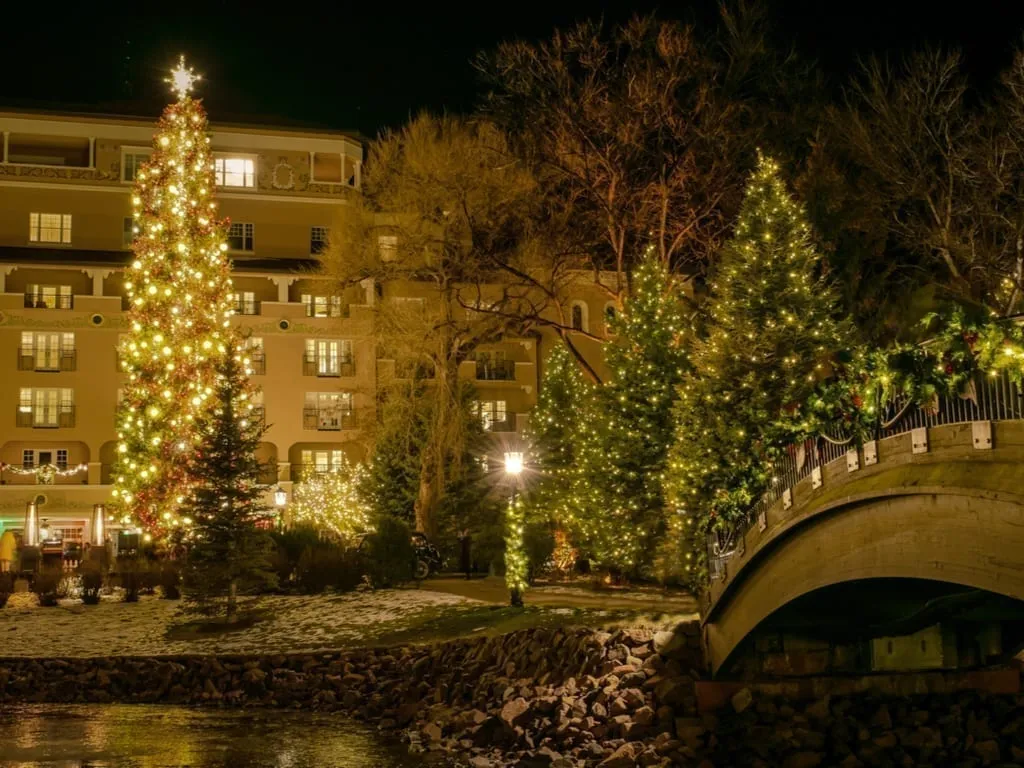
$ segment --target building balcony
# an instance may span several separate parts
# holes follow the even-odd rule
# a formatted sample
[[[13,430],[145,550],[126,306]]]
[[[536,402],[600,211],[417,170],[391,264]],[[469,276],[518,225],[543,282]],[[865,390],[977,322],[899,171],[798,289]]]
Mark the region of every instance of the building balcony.
[[[291,465],[290,475],[293,482],[301,482],[312,477],[328,474],[338,468],[324,463],[319,464],[311,462],[309,463],[297,463]]]
[[[75,371],[77,366],[77,354],[75,350],[63,350],[59,352],[49,353],[35,350],[30,347],[21,347],[18,353],[17,366],[18,370],[25,371],[48,372],[62,372]]]
[[[356,424],[354,411],[338,408],[305,408],[303,412],[303,428],[307,430],[328,431],[338,431],[355,428]]]
[[[88,472],[84,470],[63,475],[57,474],[48,474],[38,471],[41,468],[31,463],[24,463],[17,465],[5,465],[0,473],[0,485],[88,485]],[[56,462],[52,465],[59,472],[66,472],[70,467],[67,462]]]
[[[261,463],[258,476],[258,483],[261,485],[275,485],[279,482],[278,467],[276,462],[270,463]]]
[[[16,426],[40,429],[70,428],[75,426],[75,405],[60,405],[49,407],[19,406],[16,413]]]
[[[53,309],[73,309],[74,301],[74,296],[70,295],[47,295],[36,293],[24,293],[24,308]]]
[[[355,375],[354,359],[345,357],[341,358],[333,358],[314,355],[303,355],[303,375],[325,378],[351,377]]]
[[[515,362],[510,360],[500,360],[496,361],[478,361],[476,365],[476,379],[483,381],[514,381],[516,377],[516,369]]]

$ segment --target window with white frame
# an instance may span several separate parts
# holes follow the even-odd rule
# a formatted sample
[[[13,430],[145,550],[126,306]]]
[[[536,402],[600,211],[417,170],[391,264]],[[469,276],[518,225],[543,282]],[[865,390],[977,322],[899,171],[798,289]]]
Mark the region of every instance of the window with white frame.
[[[72,233],[72,216],[68,214],[31,212],[30,217],[30,224],[29,241],[33,243],[70,244]]]
[[[215,185],[227,187],[255,188],[255,160],[251,157],[241,157],[221,156],[215,158]]]
[[[138,172],[143,164],[149,161],[151,154],[151,150],[134,149],[122,149],[122,162],[121,166],[123,182],[131,182],[135,181]]]
[[[330,232],[330,228],[323,226],[311,226],[310,243],[310,253],[314,255],[322,253],[327,247],[329,240]]]
[[[259,313],[259,305],[257,301],[255,292],[251,291],[241,291],[236,293],[236,303],[235,310],[237,314],[244,315],[255,315]]]
[[[252,252],[254,249],[254,223],[233,222],[230,226],[228,234],[228,244],[229,250],[241,252]]]
[[[248,337],[243,342],[242,348],[249,360],[251,368],[253,374],[262,375],[266,373],[264,348],[262,337]]]
[[[327,377],[335,377],[343,375],[352,375],[350,368],[352,362],[353,346],[351,340],[313,339],[306,339],[305,364],[305,373]]]
[[[342,314],[341,296],[328,296],[308,294],[301,294],[301,301],[306,307],[306,315],[309,317],[340,317]]]
[[[23,454],[22,467],[25,469],[33,469],[35,466],[35,451],[31,449],[23,449]]]
[[[378,250],[379,256],[382,262],[390,262],[395,261],[398,257],[398,239],[397,235],[391,235],[383,234],[378,236]]]
[[[25,306],[30,308],[71,309],[73,301],[72,288],[68,285],[56,285],[28,284],[26,287]]]
[[[19,368],[23,370],[50,371],[71,370],[75,355],[75,334],[71,332],[33,332],[23,331],[21,337]]]
[[[46,427],[73,426],[74,403],[73,390],[69,388],[20,388],[18,426]]]
[[[301,450],[301,462],[304,468],[307,472],[312,471],[318,473],[324,473],[336,470],[342,466],[344,459],[343,451],[338,449],[332,449],[328,450]]]
[[[489,431],[493,429],[495,425],[504,425],[508,420],[508,414],[505,400],[496,400],[492,401],[476,401],[473,406],[473,410],[480,419],[482,425],[485,430]]]

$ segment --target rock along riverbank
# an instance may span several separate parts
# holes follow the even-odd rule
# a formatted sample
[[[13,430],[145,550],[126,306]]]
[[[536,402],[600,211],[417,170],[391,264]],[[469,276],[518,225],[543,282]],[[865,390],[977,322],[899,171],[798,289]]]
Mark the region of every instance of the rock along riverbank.
[[[666,632],[624,629],[612,633],[583,629],[531,629],[491,638],[464,639],[433,646],[408,646],[329,653],[253,656],[187,656],[47,659],[27,658],[0,659],[0,702],[125,702],[237,707],[288,707],[341,712],[404,735],[412,749],[442,753],[474,768],[497,766],[572,768],[688,765],[709,768],[731,766],[810,768],[817,766],[979,766],[1024,764],[1024,697],[963,692],[904,698],[868,694],[798,703],[739,690],[722,712],[698,714],[695,688],[702,666],[697,624],[688,622]]]

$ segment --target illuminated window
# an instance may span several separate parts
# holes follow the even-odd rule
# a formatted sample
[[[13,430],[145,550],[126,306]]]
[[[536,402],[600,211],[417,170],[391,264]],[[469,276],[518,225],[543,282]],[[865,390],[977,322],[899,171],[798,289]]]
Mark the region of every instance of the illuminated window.
[[[333,449],[331,450],[301,450],[301,462],[307,471],[314,471],[317,473],[324,473],[338,469],[342,466],[343,460],[343,450]]]
[[[147,150],[123,150],[122,159],[122,182],[133,182],[143,163],[149,162],[151,152]]]
[[[342,313],[341,297],[337,296],[319,296],[308,294],[301,294],[301,301],[306,307],[306,315],[309,317],[340,317]]]
[[[70,214],[41,213],[32,212],[30,216],[29,242],[71,244],[71,234],[72,218]]]
[[[73,305],[72,287],[68,285],[51,285],[30,284],[26,285],[25,302],[26,308],[71,309]]]
[[[231,187],[255,188],[255,162],[252,158],[236,157],[216,157],[215,162],[215,182],[218,186]]]
[[[21,388],[20,392],[18,412],[18,426],[27,426],[41,428],[69,427],[74,425],[74,407],[73,390],[69,388]]]
[[[353,396],[352,392],[337,391],[333,392],[305,392],[304,428],[326,431],[334,431],[354,427]]]
[[[19,370],[51,371],[73,370],[75,359],[75,334],[71,332],[22,332],[19,362]]]
[[[314,255],[322,253],[327,247],[329,241],[330,227],[315,226],[311,227],[310,246],[310,253]]]
[[[247,223],[235,222],[230,225],[228,236],[228,244],[229,250],[243,252],[252,252],[254,249],[254,223]]]
[[[351,340],[306,339],[305,374],[326,377],[336,377],[342,375],[352,375],[351,367],[353,346]]]

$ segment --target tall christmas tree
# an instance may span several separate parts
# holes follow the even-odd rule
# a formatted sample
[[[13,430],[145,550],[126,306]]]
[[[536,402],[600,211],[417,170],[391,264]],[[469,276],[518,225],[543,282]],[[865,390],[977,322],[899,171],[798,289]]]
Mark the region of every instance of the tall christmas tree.
[[[687,368],[687,353],[684,343],[688,330],[685,299],[665,267],[651,252],[647,254],[632,277],[632,292],[615,327],[615,333],[606,350],[611,379],[598,389],[592,407],[584,413],[580,451],[580,473],[573,499],[580,542],[603,564],[636,573],[649,565],[665,524],[664,476],[668,454],[674,435],[672,407],[676,389]]]
[[[210,405],[194,422],[198,439],[190,463],[191,487],[181,506],[181,512],[192,520],[190,542],[183,582],[187,607],[195,612],[211,615],[223,612],[229,622],[235,618],[241,597],[275,586],[276,576],[271,566],[272,541],[266,532],[257,528],[256,523],[268,508],[260,501],[265,490],[259,483],[260,465],[255,452],[266,427],[252,416],[253,405],[243,358],[236,345],[231,344],[218,362]]]
[[[137,173],[133,198],[134,258],[124,281],[130,303],[128,336],[120,350],[121,367],[127,378],[117,417],[118,455],[113,492],[125,518],[160,535],[183,523],[176,510],[187,494],[190,483],[188,467],[198,439],[197,420],[206,410],[214,391],[217,361],[224,353],[232,310],[232,289],[224,223],[216,217],[214,162],[204,109],[189,94],[196,77],[181,61],[171,81],[178,100],[167,107],[158,125],[150,160]]]
[[[673,495],[683,518],[725,526],[745,512],[767,485],[767,460],[774,444],[771,431],[784,414],[798,411],[819,382],[831,373],[833,356],[849,344],[850,326],[841,319],[836,295],[823,277],[821,258],[814,246],[804,210],[787,192],[776,162],[762,155],[750,180],[732,239],[725,244],[712,277],[705,332],[693,345],[692,368],[682,384],[677,412],[678,439],[672,455]]]

